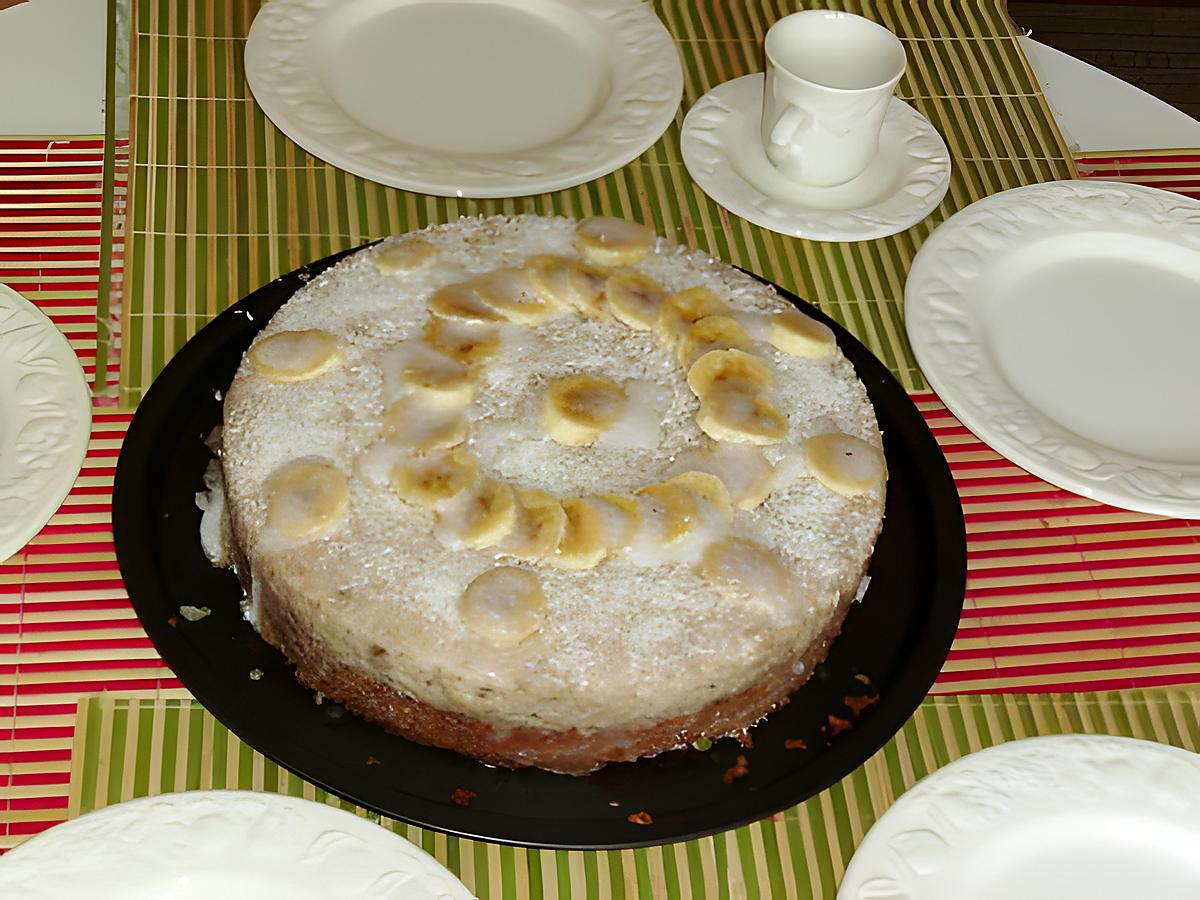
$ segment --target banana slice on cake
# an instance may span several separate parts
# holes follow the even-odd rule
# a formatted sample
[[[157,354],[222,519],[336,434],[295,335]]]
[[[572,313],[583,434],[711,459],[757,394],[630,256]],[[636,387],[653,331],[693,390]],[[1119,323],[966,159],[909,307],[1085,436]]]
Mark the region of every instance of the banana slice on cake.
[[[403,500],[427,508],[434,508],[460,494],[477,481],[480,466],[473,456],[459,449],[447,451],[438,451],[422,456],[403,458],[393,465],[389,478],[391,489]]]
[[[753,348],[753,343],[743,326],[733,317],[721,315],[705,316],[694,322],[680,340],[677,348],[679,360],[684,367],[688,368],[701,357],[712,351],[734,349],[749,353]]]
[[[605,266],[622,266],[634,264],[648,256],[654,249],[657,237],[651,229],[639,223],[614,217],[593,217],[581,221],[576,228],[575,247],[589,262]]]
[[[515,490],[517,512],[516,522],[513,529],[497,547],[502,551],[524,559],[539,560],[553,553],[560,544],[567,526],[567,516],[561,504],[553,495],[539,489],[519,488]]]
[[[774,377],[769,365],[761,358],[739,349],[712,350],[699,358],[688,368],[687,381],[690,389],[701,400],[714,389],[736,384],[748,390],[765,389],[773,383]]]
[[[625,391],[612,380],[599,376],[582,374],[560,378],[549,385],[543,398],[541,415],[543,426],[554,441],[569,446],[586,446],[595,442],[603,432],[612,427],[621,417],[628,403]]]
[[[484,572],[470,582],[460,597],[458,607],[464,622],[470,630],[493,643],[501,645],[516,645],[540,629],[545,614],[546,598],[535,573],[514,566],[500,566]]]
[[[538,294],[563,307],[574,308],[591,317],[601,317],[605,310],[604,290],[607,273],[590,264],[556,255],[538,255],[526,260],[524,271]]]
[[[287,463],[274,470],[264,482],[263,491],[266,501],[266,519],[268,529],[283,537],[295,540],[315,539],[329,533],[343,518],[348,507],[349,489],[346,476],[328,460],[317,457],[308,457]]]
[[[382,419],[385,438],[389,444],[421,452],[453,447],[463,442],[467,435],[467,425],[460,408],[441,404],[432,404],[419,394],[411,394],[394,401],[385,408]]]
[[[567,498],[560,502],[566,517],[565,530],[556,550],[544,558],[545,563],[555,568],[571,570],[582,570],[594,568],[606,557],[607,553],[605,522],[600,512],[584,498]]]
[[[761,448],[753,445],[723,442],[715,442],[708,449],[688,452],[677,459],[674,470],[684,472],[691,470],[710,473],[720,479],[729,492],[732,502],[737,508],[745,510],[752,509],[764,502],[769,495],[775,483],[775,468],[767,460]]]
[[[612,315],[625,324],[637,330],[652,330],[656,325],[666,292],[657,281],[635,270],[614,273],[608,278],[604,290],[607,306]]]
[[[468,284],[482,300],[508,321],[518,324],[535,325],[549,320],[561,314],[563,309],[559,304],[539,293],[524,270],[516,267],[507,267],[494,270],[471,280]]]
[[[605,494],[587,498],[589,503],[597,510],[603,520],[604,526],[604,543],[610,552],[619,552],[627,550],[631,547],[642,525],[643,517],[638,501],[634,496],[619,494]]]
[[[876,447],[856,437],[841,433],[829,433],[814,436],[805,441],[802,449],[810,473],[819,481],[831,490],[846,497],[852,497],[877,489],[886,478],[886,467],[883,455]]]
[[[484,477],[476,481],[471,488],[460,493],[439,508],[436,532],[441,539],[452,546],[481,549],[498,545],[513,531],[517,520],[515,492],[507,483]]]
[[[479,363],[497,354],[500,348],[500,337],[497,325],[432,316],[423,328],[423,339],[430,347],[459,362],[468,365]]]
[[[709,473],[698,471],[687,471],[668,480],[665,484],[681,487],[697,498],[716,516],[726,522],[732,521],[734,513],[731,495],[725,483],[718,477]]]
[[[772,317],[767,340],[777,348],[791,355],[807,358],[823,358],[832,354],[836,348],[836,340],[832,329],[795,309],[790,309],[777,313]]]
[[[251,366],[271,381],[287,383],[304,381],[316,378],[339,364],[342,358],[340,341],[333,334],[317,329],[279,332],[255,341],[248,354]]]
[[[737,349],[710,350],[689,367],[687,379],[689,386],[702,402],[695,421],[713,440],[755,444],[779,444],[786,436],[789,424],[764,395],[764,390],[774,381],[768,363],[753,355]]]
[[[418,392],[432,404],[459,407],[466,406],[474,396],[475,382],[472,371],[465,365],[419,342],[406,342],[379,356],[379,365],[383,375],[385,400],[399,399],[408,391]]]
[[[696,422],[707,435],[717,441],[763,445],[780,443],[787,437],[788,421],[764,396],[742,384],[734,383],[714,387],[702,396]]]
[[[418,237],[407,237],[386,244],[375,252],[373,259],[376,266],[383,274],[396,275],[405,274],[428,266],[437,258],[436,249],[427,241]]]
[[[437,289],[427,301],[427,306],[432,314],[448,319],[474,323],[496,323],[506,321],[501,313],[484,301],[468,282],[456,282]]]
[[[686,335],[694,323],[709,316],[730,316],[732,311],[729,306],[708,288],[697,286],[668,295],[662,304],[654,328],[661,337],[673,350]]]
[[[792,575],[777,554],[758,543],[738,537],[726,537],[709,545],[705,550],[698,566],[701,575],[727,592],[738,597],[774,602],[785,599],[789,596],[792,584]]]
[[[662,547],[670,547],[684,540],[699,521],[700,507],[694,494],[680,484],[660,483],[646,486],[637,491],[644,524],[643,532],[650,531],[645,537]]]

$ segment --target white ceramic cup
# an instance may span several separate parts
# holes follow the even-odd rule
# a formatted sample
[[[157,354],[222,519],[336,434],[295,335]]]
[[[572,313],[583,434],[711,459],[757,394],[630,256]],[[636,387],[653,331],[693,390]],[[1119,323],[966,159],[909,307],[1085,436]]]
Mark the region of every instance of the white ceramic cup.
[[[782,173],[796,182],[816,186],[831,186],[848,182],[864,171],[878,151],[879,135],[892,93],[906,66],[906,55],[900,40],[888,29],[859,15],[831,10],[809,10],[791,14],[774,23],[765,38],[766,72],[761,127],[762,139],[768,160]]]

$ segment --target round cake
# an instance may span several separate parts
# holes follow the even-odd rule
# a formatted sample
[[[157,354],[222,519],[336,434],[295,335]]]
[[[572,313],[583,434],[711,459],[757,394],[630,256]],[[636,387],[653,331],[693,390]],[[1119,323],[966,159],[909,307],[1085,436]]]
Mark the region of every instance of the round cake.
[[[250,346],[227,393],[217,458],[207,475],[201,538],[214,563],[234,566],[246,591],[245,616],[292,661],[301,682],[398,734],[501,765],[575,773],[746,730],[787,699],[821,661],[858,595],[882,520],[886,477],[881,438],[866,392],[826,326],[800,313],[769,287],[704,254],[669,245],[644,226],[621,219],[505,216],[464,219],[374,244],[313,279],[276,313]]]

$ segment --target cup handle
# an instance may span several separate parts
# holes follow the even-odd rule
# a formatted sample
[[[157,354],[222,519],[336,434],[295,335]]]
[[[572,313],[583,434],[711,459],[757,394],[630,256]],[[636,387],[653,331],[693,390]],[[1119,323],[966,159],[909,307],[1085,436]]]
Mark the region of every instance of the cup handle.
[[[789,106],[777,120],[770,133],[770,143],[779,146],[786,146],[791,142],[795,134],[807,116],[803,110],[795,106]]]

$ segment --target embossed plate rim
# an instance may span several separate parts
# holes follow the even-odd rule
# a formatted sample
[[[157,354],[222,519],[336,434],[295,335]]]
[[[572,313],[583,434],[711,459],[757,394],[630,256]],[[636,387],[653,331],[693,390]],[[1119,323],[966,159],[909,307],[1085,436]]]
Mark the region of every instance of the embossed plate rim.
[[[1120,803],[1137,796],[1141,814],[1163,813],[1156,802],[1164,792],[1177,793],[1184,773],[1191,777],[1193,815],[1200,807],[1195,790],[1200,784],[1200,756],[1184,748],[1148,740],[1105,734],[1038,735],[1009,741],[969,753],[928,774],[898,798],[871,826],[849,862],[837,894],[838,900],[900,900],[948,896],[924,879],[939,874],[956,846],[973,847],[995,835],[1000,823],[1032,824],[1076,810],[1094,813],[1115,803],[1117,811],[1130,811]],[[957,868],[949,896],[976,896]],[[1169,785],[1157,777],[1166,769],[1175,774]],[[1200,825],[1193,820],[1194,837],[1200,841]],[[992,897],[998,885],[989,882]],[[958,811],[948,811],[958,801]]]
[[[573,187],[620,169],[654,144],[673,121],[683,93],[683,71],[673,37],[649,4],[632,0],[542,0],[533,7],[521,7],[519,0],[502,0],[533,15],[538,7],[561,7],[572,16],[590,22],[610,54],[608,76],[612,83],[609,95],[585,122],[563,138],[518,154],[464,154],[402,144],[355,122],[326,92],[315,73],[307,43],[334,0],[274,0],[261,8],[249,29],[245,49],[245,73],[252,95],[272,123],[304,149],[340,168],[393,187],[448,197],[491,198],[529,195]],[[380,0],[380,5],[410,5],[430,0]]]
[[[277,793],[233,790],[198,790],[146,796],[103,807],[44,831],[10,851],[0,863],[0,888],[19,889],[26,900],[63,897],[65,891],[101,890],[101,897],[126,896],[125,892],[166,886],[164,879],[220,874],[224,888],[234,885],[240,865],[247,889],[263,882],[258,871],[267,855],[273,869],[283,867],[296,875],[293,883],[271,885],[297,892],[295,898],[330,896],[325,891],[342,888],[365,900],[399,900],[420,887],[419,895],[448,900],[471,897],[463,884],[426,851],[396,833],[342,809],[310,800]],[[175,885],[191,896],[185,883]]]
[[[1184,518],[1200,516],[1200,464],[1173,466],[1113,450],[1078,435],[1034,408],[1009,386],[977,333],[969,291],[982,259],[1037,227],[1033,215],[1050,216],[1056,235],[1108,225],[1151,230],[1173,226],[1170,236],[1162,236],[1200,254],[1200,200],[1141,185],[1088,179],[1027,185],[990,195],[957,212],[932,234],[915,256],[906,282],[904,304],[905,326],[912,349],[924,376],[951,412],[984,443],[1041,479],[1089,498],[1134,511]]]
[[[26,364],[32,374],[50,375],[54,382],[51,396],[34,398],[26,406],[21,404],[19,386],[5,385],[6,396],[0,401],[5,420],[0,422],[0,477],[18,477],[23,485],[36,491],[36,496],[27,504],[23,515],[3,510],[4,501],[20,499],[0,495],[0,560],[4,560],[21,549],[55,513],[73,486],[86,454],[91,432],[91,403],[87,381],[78,358],[67,339],[44,313],[14,289],[0,282],[0,363],[19,365],[19,361],[8,355],[19,349],[12,335],[32,329],[39,335],[23,347],[28,357],[39,354],[35,361]],[[45,446],[45,440],[58,438],[58,457],[54,465],[47,467],[23,467],[9,450],[9,436],[18,435],[27,424],[56,417],[60,423],[56,433],[34,440],[39,445],[38,458],[44,461],[51,448]],[[10,329],[9,324],[19,318],[26,320]]]

